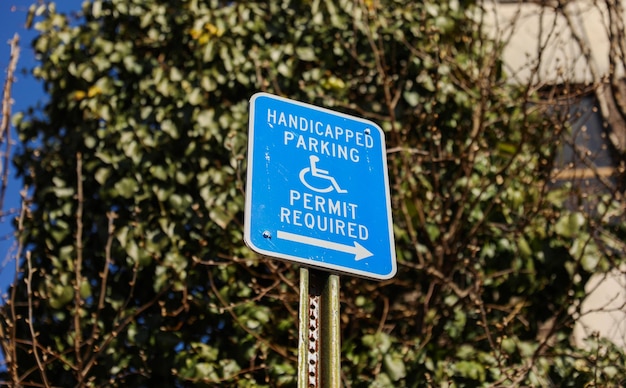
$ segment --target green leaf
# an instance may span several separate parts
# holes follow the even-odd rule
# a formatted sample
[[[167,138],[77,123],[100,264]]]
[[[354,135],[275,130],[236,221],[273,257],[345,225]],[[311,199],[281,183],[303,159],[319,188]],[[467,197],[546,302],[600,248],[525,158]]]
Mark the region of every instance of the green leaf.
[[[484,366],[477,362],[471,361],[461,361],[457,363],[456,362],[455,367],[456,371],[459,375],[477,382],[484,382],[486,377],[486,372]]]
[[[210,381],[214,379],[214,381],[219,379],[219,375],[215,371],[214,367],[212,363],[204,362],[200,362],[195,365],[195,373],[188,378],[199,379],[206,379]]]
[[[407,374],[406,367],[401,355],[397,354],[386,354],[383,359],[384,368],[386,372],[392,381],[398,381],[406,377]]]
[[[181,71],[177,68],[176,67],[172,67],[170,70],[169,79],[175,82],[179,82],[183,80],[183,75]]]
[[[210,126],[213,123],[214,119],[214,112],[211,110],[204,110],[198,115],[197,120],[198,124],[202,127],[206,128]]]
[[[213,221],[223,229],[226,229],[231,220],[232,220],[233,216],[223,209],[219,208],[214,208],[209,212],[209,216],[211,219]]]
[[[188,100],[191,105],[200,105],[203,101],[202,93],[200,89],[198,88],[194,88],[188,96]]]
[[[63,285],[57,284],[52,288],[51,293],[48,299],[48,302],[53,309],[60,309],[71,301],[74,297],[74,291],[72,285]]]
[[[80,285],[80,294],[81,298],[85,299],[90,297],[92,294],[91,286],[88,280],[89,279],[83,279],[83,280]]]
[[[419,101],[419,95],[417,92],[405,91],[403,93],[404,100],[405,99],[410,106],[414,107],[418,105]]]
[[[166,133],[172,137],[174,139],[178,139],[180,135],[176,126],[171,120],[167,119],[161,123],[161,129]]]
[[[296,49],[296,53],[299,59],[305,61],[315,61],[316,57],[314,49],[311,47],[297,47]]]
[[[365,335],[362,340],[364,345],[370,348],[372,354],[386,354],[389,350],[391,346],[391,340],[388,334],[380,332],[373,335]]]
[[[555,225],[555,232],[563,237],[570,238],[580,234],[582,228],[585,224],[585,218],[583,214],[579,212],[569,212],[561,216]]]
[[[133,178],[126,177],[115,183],[114,188],[117,193],[123,197],[130,198],[134,196],[138,189],[137,183]]]

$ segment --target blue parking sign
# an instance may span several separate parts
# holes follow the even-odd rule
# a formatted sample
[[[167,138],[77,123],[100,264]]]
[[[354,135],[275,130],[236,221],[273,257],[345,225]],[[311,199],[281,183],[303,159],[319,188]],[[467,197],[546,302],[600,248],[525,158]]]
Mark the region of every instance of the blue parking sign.
[[[385,146],[384,133],[380,127],[371,121],[265,93],[257,93],[251,98],[250,107],[244,241],[251,249],[260,254],[294,262],[325,270],[380,280],[389,279],[396,274],[396,261]]]

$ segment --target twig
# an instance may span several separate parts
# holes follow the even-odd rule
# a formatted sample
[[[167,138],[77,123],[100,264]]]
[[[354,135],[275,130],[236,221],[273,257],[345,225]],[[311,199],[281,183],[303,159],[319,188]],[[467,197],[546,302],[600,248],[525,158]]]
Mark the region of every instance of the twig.
[[[14,79],[14,75],[19,55],[19,37],[16,33],[10,43],[11,50],[9,63],[3,92],[2,107],[2,119],[0,123],[0,144],[6,141],[6,149],[3,158],[2,166],[0,166],[2,175],[2,182],[0,192],[0,209],[4,208],[4,200],[8,182],[10,149],[11,147],[10,128],[11,102],[11,90]]]
[[[31,256],[30,252],[26,252],[26,259],[28,270],[26,284],[27,288],[28,308],[28,324],[32,340],[32,351],[41,374],[42,381],[45,387],[50,387],[45,369],[40,358],[37,343],[37,337],[38,335],[35,330],[33,323],[34,318],[33,307],[32,277],[35,271],[32,266]]]
[[[82,386],[84,377],[83,370],[83,361],[81,351],[83,341],[81,327],[81,313],[80,313],[82,302],[81,294],[82,274],[83,248],[82,240],[83,228],[83,203],[84,201],[82,179],[82,154],[77,151],[76,158],[77,190],[76,230],[75,238],[76,250],[75,278],[74,293],[74,332],[75,330],[74,347],[78,380],[78,386]]]
[[[19,37],[16,33],[10,42],[10,56],[6,79],[4,85],[2,103],[2,118],[0,122],[0,144],[6,141],[6,146],[0,171],[2,175],[2,182],[0,190],[0,215],[4,215],[4,202],[7,186],[8,188],[9,161],[11,145],[10,117],[11,115],[11,91],[20,51],[19,44]],[[5,333],[5,325],[0,325],[0,334],[3,338],[2,343],[2,347],[9,376],[13,383],[13,386],[18,386],[18,380],[19,382],[16,347],[14,340],[16,338],[15,287],[11,289],[11,296],[5,308],[9,307],[9,316],[7,316],[7,310],[3,309],[2,313],[6,326],[11,333]],[[16,267],[13,285],[17,283],[19,268],[19,258],[21,254],[22,245],[19,243],[15,263],[16,261]],[[21,229],[26,209],[25,205],[25,190],[23,196],[22,207],[18,221]]]
[[[94,322],[98,322],[99,318],[99,313],[104,310],[105,306],[106,287],[112,259],[111,253],[115,230],[114,221],[117,217],[116,213],[112,212],[107,212],[108,226],[108,235],[105,247],[105,263],[101,277],[101,284],[97,310],[94,314]],[[92,340],[96,340],[99,335],[99,325],[95,324],[94,323],[92,335],[91,334]]]
[[[6,332],[3,325],[0,325],[0,334],[2,338],[2,346],[8,374],[13,383],[12,386],[19,386],[19,381],[16,345],[17,333],[17,325],[16,327],[17,316],[15,306],[17,287],[11,287],[11,293],[9,299],[3,309],[1,314],[5,321],[8,331]],[[28,208],[27,203],[27,197],[28,187],[25,187],[21,193],[22,202],[19,216],[17,219],[17,230],[19,234],[23,233],[23,226]],[[13,285],[17,285],[20,268],[20,262],[18,258],[21,257],[24,245],[22,241],[18,238],[17,247],[17,251],[15,255],[15,269]]]

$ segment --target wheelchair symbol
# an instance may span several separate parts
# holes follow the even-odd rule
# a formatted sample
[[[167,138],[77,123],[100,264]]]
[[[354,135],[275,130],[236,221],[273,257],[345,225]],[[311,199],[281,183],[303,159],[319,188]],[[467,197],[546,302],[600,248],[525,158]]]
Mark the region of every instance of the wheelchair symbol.
[[[316,164],[321,159],[314,155],[309,156],[310,162],[310,166],[301,170],[299,176],[301,182],[309,189],[321,193],[327,193],[334,190],[338,193],[347,193],[347,190],[341,189],[334,177],[330,176],[328,170],[319,169]],[[318,185],[311,185],[307,180],[307,175],[310,171],[310,176],[319,179],[314,179],[314,181],[324,180],[329,182],[329,186],[324,185],[321,189]]]

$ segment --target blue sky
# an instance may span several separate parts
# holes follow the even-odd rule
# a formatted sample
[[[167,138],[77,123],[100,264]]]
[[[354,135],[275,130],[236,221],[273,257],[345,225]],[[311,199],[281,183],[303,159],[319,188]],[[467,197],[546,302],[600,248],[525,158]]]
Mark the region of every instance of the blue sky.
[[[30,106],[34,106],[39,102],[44,102],[46,98],[41,84],[30,75],[30,71],[36,64],[30,44],[36,33],[33,29],[28,30],[24,27],[30,5],[37,2],[37,0],[0,0],[0,65],[1,75],[0,79],[3,90],[10,56],[10,41],[16,33],[20,36],[20,52],[16,75],[12,90],[13,103],[12,108],[12,113],[25,110]],[[15,179],[15,174],[11,172],[11,177],[3,209],[4,214],[12,214],[11,216],[0,219],[0,293],[4,294],[7,288],[13,279],[15,271],[15,263],[13,259],[15,254],[15,242],[12,237],[13,231],[11,220],[20,206],[20,191],[22,187],[21,182]],[[57,10],[61,12],[80,9],[82,1],[78,0],[62,0],[57,3]],[[14,132],[11,136],[13,151],[17,137]],[[5,144],[0,151],[5,152]]]

